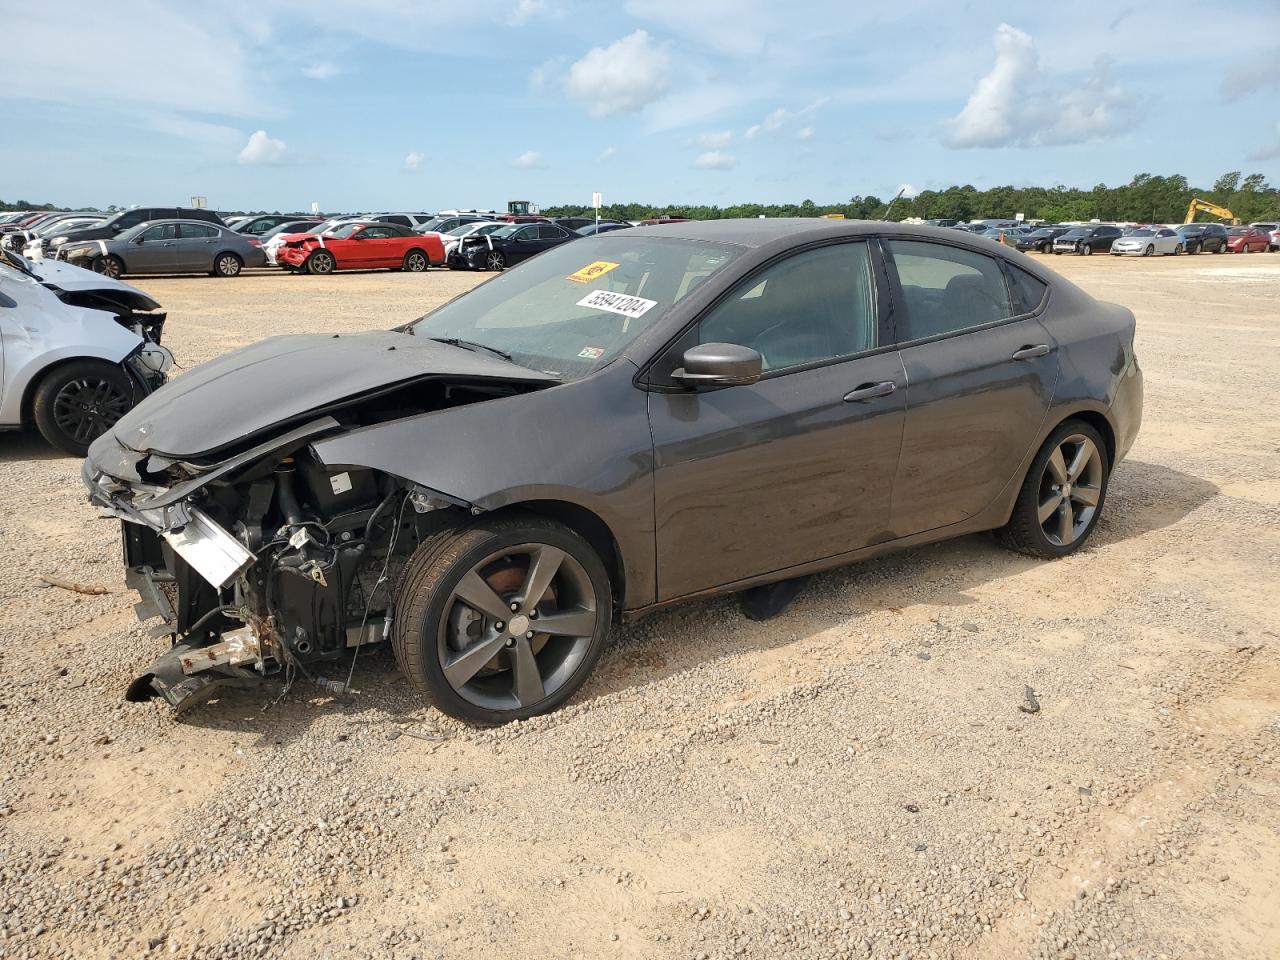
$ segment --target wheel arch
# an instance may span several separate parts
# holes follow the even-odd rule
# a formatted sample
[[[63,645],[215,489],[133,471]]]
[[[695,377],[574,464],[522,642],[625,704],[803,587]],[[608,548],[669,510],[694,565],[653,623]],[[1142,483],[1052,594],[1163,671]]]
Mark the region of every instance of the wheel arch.
[[[35,423],[34,412],[35,395],[44,381],[61,369],[72,364],[87,361],[97,362],[109,367],[122,369],[137,389],[136,379],[122,360],[112,360],[110,354],[81,352],[60,357],[32,372],[24,385],[20,402],[20,423],[25,428],[29,428]]]

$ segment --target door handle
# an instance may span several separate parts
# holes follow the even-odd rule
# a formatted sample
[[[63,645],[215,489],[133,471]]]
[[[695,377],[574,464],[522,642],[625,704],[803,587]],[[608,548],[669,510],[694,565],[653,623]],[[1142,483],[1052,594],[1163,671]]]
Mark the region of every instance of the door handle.
[[[1012,354],[1012,359],[1017,360],[1026,360],[1045,356],[1051,352],[1050,346],[1045,344],[1023,347]]]
[[[861,385],[845,395],[843,399],[847,402],[859,402],[891,395],[896,389],[896,384],[891,380],[877,383]]]

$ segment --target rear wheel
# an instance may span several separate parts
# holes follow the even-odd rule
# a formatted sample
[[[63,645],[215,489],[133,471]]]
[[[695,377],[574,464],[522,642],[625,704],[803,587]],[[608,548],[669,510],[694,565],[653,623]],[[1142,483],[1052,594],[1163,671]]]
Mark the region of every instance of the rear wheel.
[[[59,450],[80,457],[85,456],[90,443],[107,430],[135,404],[135,388],[125,371],[118,366],[96,360],[79,360],[56,368],[40,382],[33,397],[32,412],[37,427],[46,440]]]
[[[1092,532],[1104,506],[1110,470],[1105,443],[1096,429],[1080,420],[1068,420],[1056,429],[1045,442],[1028,471],[1008,523],[996,532],[997,539],[1008,548],[1034,557],[1053,558],[1065,556],[1080,548]]]
[[[336,264],[332,254],[322,249],[312,253],[307,260],[305,266],[308,273],[315,274],[329,274],[334,271]]]
[[[405,257],[402,265],[402,269],[409,272],[424,272],[428,267],[428,260],[426,255],[422,251],[414,249],[408,252]]]
[[[470,723],[497,724],[545,713],[563,704],[586,680],[603,648],[612,616],[611,584],[603,564],[590,545],[571,529],[542,517],[520,516],[481,522],[441,533],[423,543],[413,555],[401,580],[393,638],[395,655],[402,669],[427,700],[447,714]]]
[[[93,270],[98,273],[114,279],[119,278],[124,272],[124,263],[117,257],[110,254],[96,256],[91,265]]]
[[[234,277],[239,275],[243,267],[243,262],[237,254],[229,252],[224,252],[215,257],[213,275],[219,277]]]

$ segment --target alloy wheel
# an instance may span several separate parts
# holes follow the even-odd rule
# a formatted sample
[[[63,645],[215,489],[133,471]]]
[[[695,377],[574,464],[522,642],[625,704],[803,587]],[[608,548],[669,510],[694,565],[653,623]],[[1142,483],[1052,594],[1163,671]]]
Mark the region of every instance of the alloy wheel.
[[[1101,454],[1092,440],[1080,433],[1065,438],[1048,458],[1040,483],[1038,518],[1045,536],[1054,546],[1068,546],[1085,534],[1092,523],[1100,501],[1103,479],[1103,462]]]
[[[80,377],[65,384],[54,397],[53,418],[57,427],[78,444],[89,443],[107,430],[129,409],[130,399],[111,381],[94,377]]]
[[[219,274],[225,277],[232,277],[237,275],[240,271],[240,265],[238,260],[233,256],[228,254],[223,256],[218,259],[217,267]]]
[[[120,263],[113,256],[103,256],[94,261],[93,266],[94,271],[111,278],[116,279],[121,275]]]
[[[486,255],[486,266],[489,270],[498,271],[502,270],[505,265],[505,261],[501,253],[494,251]]]
[[[334,265],[332,255],[322,251],[312,254],[309,263],[309,272],[317,274],[327,274],[333,271]]]
[[[426,270],[428,265],[426,258],[423,254],[415,252],[410,254],[406,257],[405,268],[411,272],[421,272]]]
[[[528,543],[498,550],[473,566],[455,585],[443,611],[437,641],[437,652],[444,677],[457,694],[474,705],[493,710],[512,710],[530,706],[555,694],[573,675],[587,654],[597,625],[597,599],[588,572],[570,553],[548,544]]]

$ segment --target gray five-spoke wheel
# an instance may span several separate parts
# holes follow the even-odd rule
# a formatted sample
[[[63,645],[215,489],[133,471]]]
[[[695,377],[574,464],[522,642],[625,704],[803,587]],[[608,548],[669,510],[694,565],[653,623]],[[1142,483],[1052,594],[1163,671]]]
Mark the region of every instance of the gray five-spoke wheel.
[[[1069,546],[1089,529],[1100,501],[1103,482],[1103,459],[1093,440],[1081,434],[1074,434],[1063,439],[1049,456],[1041,479],[1038,518],[1045,536],[1054,546]]]
[[[551,545],[531,543],[499,549],[469,569],[454,586],[440,622],[437,651],[444,677],[459,696],[477,706],[493,710],[511,710],[531,706],[555,694],[574,674],[588,652],[597,624],[597,600],[591,580],[581,563],[565,551]]]

